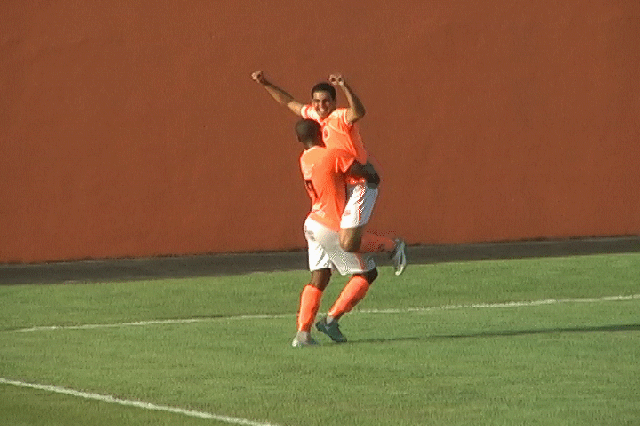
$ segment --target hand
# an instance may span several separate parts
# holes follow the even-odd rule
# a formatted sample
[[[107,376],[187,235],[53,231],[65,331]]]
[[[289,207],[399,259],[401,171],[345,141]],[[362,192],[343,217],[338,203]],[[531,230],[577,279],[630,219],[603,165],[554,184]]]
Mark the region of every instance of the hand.
[[[266,79],[265,79],[263,71],[256,71],[252,73],[251,78],[258,83],[263,85],[266,84]]]
[[[332,85],[337,86],[344,86],[345,84],[344,79],[341,74],[331,74],[329,77],[329,81]]]

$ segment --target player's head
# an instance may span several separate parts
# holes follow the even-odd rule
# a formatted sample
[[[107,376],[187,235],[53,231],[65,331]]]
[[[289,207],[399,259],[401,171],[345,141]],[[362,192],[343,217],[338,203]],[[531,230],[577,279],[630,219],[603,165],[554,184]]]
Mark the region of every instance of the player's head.
[[[295,126],[296,136],[297,134],[298,141],[302,142],[306,149],[310,148],[314,146],[324,146],[322,139],[321,129],[320,125],[316,121],[309,119],[302,119],[297,122]]]
[[[321,119],[325,118],[336,109],[336,88],[330,84],[325,82],[321,82],[313,86],[311,93],[312,97],[312,106],[317,112]]]

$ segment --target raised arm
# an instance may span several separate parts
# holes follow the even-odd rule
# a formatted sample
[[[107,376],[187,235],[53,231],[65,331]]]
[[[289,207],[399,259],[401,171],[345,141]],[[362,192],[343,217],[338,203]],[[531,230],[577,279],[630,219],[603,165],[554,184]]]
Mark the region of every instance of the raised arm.
[[[279,87],[273,84],[266,79],[262,71],[255,71],[251,76],[253,80],[262,85],[265,89],[273,98],[277,102],[281,105],[285,106],[296,115],[301,116],[301,112],[304,104],[298,102],[288,93]]]
[[[329,76],[329,82],[335,86],[340,87],[344,94],[349,105],[349,109],[347,110],[346,119],[352,124],[361,119],[367,113],[360,99],[356,96],[351,88],[340,74],[333,74]]]

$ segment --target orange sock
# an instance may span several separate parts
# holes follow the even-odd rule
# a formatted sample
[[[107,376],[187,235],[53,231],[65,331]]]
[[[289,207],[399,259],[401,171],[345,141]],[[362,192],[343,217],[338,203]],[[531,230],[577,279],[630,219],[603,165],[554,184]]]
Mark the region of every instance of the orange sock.
[[[327,314],[336,319],[341,317],[345,313],[349,312],[352,308],[356,306],[358,302],[364,298],[368,290],[370,285],[365,278],[356,275],[352,277],[346,285],[336,301]]]
[[[301,292],[299,310],[297,320],[297,331],[305,331],[309,332],[319,308],[322,295],[322,291],[308,283]]]
[[[373,252],[392,252],[395,246],[395,243],[392,239],[374,234],[370,232],[365,232],[362,236],[362,238],[359,252],[375,253]]]

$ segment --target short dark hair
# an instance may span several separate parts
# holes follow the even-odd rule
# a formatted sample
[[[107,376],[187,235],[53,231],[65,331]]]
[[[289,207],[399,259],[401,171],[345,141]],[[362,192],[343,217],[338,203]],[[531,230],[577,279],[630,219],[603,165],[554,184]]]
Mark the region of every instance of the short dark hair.
[[[329,94],[333,101],[337,100],[336,99],[336,88],[330,84],[326,82],[321,82],[312,87],[311,93],[312,97],[314,93],[322,91],[329,93]]]
[[[302,119],[297,122],[295,126],[296,136],[297,134],[298,141],[303,142],[307,141],[311,142],[315,140],[317,136],[321,133],[321,128],[319,124],[315,121],[311,119]]]

